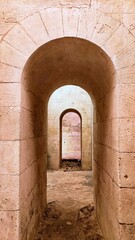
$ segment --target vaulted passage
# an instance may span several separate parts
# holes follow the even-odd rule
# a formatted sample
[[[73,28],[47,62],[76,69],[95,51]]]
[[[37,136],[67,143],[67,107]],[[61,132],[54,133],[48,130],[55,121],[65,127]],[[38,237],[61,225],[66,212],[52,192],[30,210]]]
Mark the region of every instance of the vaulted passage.
[[[54,91],[59,88],[66,85],[75,85],[81,87],[92,97],[94,112],[93,126],[94,146],[94,159],[93,163],[94,167],[96,205],[97,217],[100,223],[105,239],[107,239],[111,229],[113,238],[117,239],[118,232],[116,226],[118,225],[117,218],[117,200],[111,196],[116,194],[118,188],[117,184],[118,176],[116,171],[117,167],[117,162],[112,159],[116,159],[118,148],[117,117],[117,112],[115,107],[117,102],[117,91],[115,79],[115,71],[112,63],[110,59],[103,50],[96,45],[86,40],[75,38],[60,38],[62,39],[53,40],[39,48],[29,59],[23,71],[22,80],[22,100],[21,123],[21,149],[24,149],[21,153],[21,166],[22,172],[21,177],[23,184],[20,193],[21,204],[20,215],[24,222],[22,232],[22,239],[27,226],[29,232],[28,235],[34,234],[29,230],[33,228],[41,215],[46,203],[46,180],[47,144],[47,108],[49,98]],[[34,208],[38,209],[33,214],[33,222],[25,220],[24,213],[24,209],[32,209]],[[25,149],[31,146],[29,156],[34,154],[34,162],[30,157],[25,164],[24,159]],[[23,188],[26,182],[30,182],[24,194]],[[110,215],[110,221],[106,220]]]
[[[60,116],[66,110],[78,111],[81,115],[82,125],[81,158],[81,164],[82,170],[93,170],[95,208],[98,221],[101,227],[105,240],[130,240],[135,239],[135,179],[134,175],[135,163],[135,93],[135,32],[134,28],[135,14],[135,4],[133,0],[90,0],[48,0],[30,1],[0,0],[0,7],[0,141],[0,227],[2,240],[33,240],[40,220],[47,203],[47,168],[52,170],[60,171],[62,151],[60,144]],[[75,88],[73,99],[66,97],[72,94],[71,86]],[[70,88],[69,94],[61,98],[65,92],[64,88]],[[58,101],[54,101],[55,96],[58,96]],[[77,106],[75,99],[80,101]],[[84,91],[88,96],[84,98]],[[85,122],[87,114],[89,120]],[[90,110],[86,114],[86,108]]]
[[[80,124],[80,137],[78,136],[80,139],[77,140],[80,146],[80,157],[78,154],[78,158],[81,159],[82,170],[92,170],[92,144],[93,138],[92,140],[93,118],[93,107],[91,99],[88,93],[83,89],[77,86],[73,85],[67,85],[57,89],[57,90],[53,92],[49,99],[48,106],[48,146],[47,151],[48,157],[47,163],[48,169],[53,169],[57,170],[60,168],[62,157],[62,118],[66,113],[71,112],[79,114],[81,120]],[[73,144],[65,145],[67,153],[67,155],[70,150],[72,145],[72,149],[73,148],[77,147],[75,141],[73,146]],[[73,141],[76,139],[76,132],[74,132],[74,137],[71,137]],[[75,149],[74,149],[74,153],[72,150],[72,157],[75,153]],[[76,157],[77,159],[77,154]],[[67,156],[66,157],[67,160]]]

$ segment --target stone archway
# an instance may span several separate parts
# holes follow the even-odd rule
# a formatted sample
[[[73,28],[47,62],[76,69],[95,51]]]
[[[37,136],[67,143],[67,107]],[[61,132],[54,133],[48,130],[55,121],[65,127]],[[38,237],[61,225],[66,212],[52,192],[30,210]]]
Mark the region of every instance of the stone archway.
[[[25,92],[27,92],[27,96],[31,105],[27,107],[23,107],[21,114],[21,134],[22,138],[21,145],[21,149],[24,149],[30,145],[29,149],[35,157],[33,162],[26,163],[25,168],[21,175],[21,178],[25,177],[29,183],[25,193],[20,193],[21,199],[24,204],[20,210],[21,219],[23,219],[23,214],[26,208],[31,210],[35,209],[35,204],[31,206],[31,202],[37,203],[36,208],[37,218],[33,212],[32,216],[26,215],[24,219],[24,233],[27,222],[26,219],[29,219],[29,223],[28,227],[33,229],[36,224],[36,219],[40,216],[45,205],[46,183],[45,175],[46,171],[46,162],[47,154],[45,145],[47,137],[46,133],[47,125],[46,119],[47,113],[47,105],[49,97],[53,91],[57,88],[68,84],[77,85],[85,89],[88,93],[92,95],[95,109],[94,128],[94,164],[96,184],[95,191],[97,215],[105,236],[109,235],[108,228],[113,228],[116,223],[117,208],[114,212],[114,207],[117,204],[112,195],[116,196],[118,175],[113,175],[116,173],[117,165],[111,166],[108,158],[106,163],[105,154],[110,155],[110,151],[113,152],[113,156],[117,156],[118,129],[117,113],[113,112],[113,119],[109,117],[112,112],[112,110],[117,102],[117,98],[112,100],[114,105],[109,104],[110,101],[117,92],[116,83],[114,77],[114,68],[112,63],[108,56],[96,45],[85,40],[76,38],[62,38],[60,39],[54,40],[40,47],[31,57],[26,64],[23,72],[22,105],[29,103],[24,96]],[[105,222],[109,212],[111,212],[111,222]],[[108,106],[109,116],[105,114],[106,108],[104,109],[105,104],[110,105]],[[118,232],[115,225],[114,235],[118,237]],[[31,237],[31,232],[28,231],[27,235]],[[108,192],[107,188],[111,189],[110,193]],[[99,159],[100,150],[102,153]],[[103,180],[108,177],[107,181]],[[114,130],[116,134],[113,136]],[[103,192],[101,196],[101,188]],[[28,171],[28,178],[26,177]],[[106,205],[109,207],[106,209]]]
[[[47,68],[46,81],[51,77],[52,65],[55,72],[55,63],[59,61],[59,76],[64,77],[62,72],[68,70],[68,78],[74,71],[76,78],[72,79],[72,83],[78,85],[91,92],[96,100],[94,105],[97,112],[94,122],[95,140],[96,144],[95,157],[96,194],[97,214],[106,239],[132,239],[134,236],[133,230],[135,221],[134,215],[135,208],[133,200],[135,183],[133,174],[130,169],[134,168],[134,154],[135,150],[134,145],[134,70],[133,66],[134,62],[134,33],[130,26],[132,23],[132,15],[130,16],[131,20],[122,22],[120,15],[122,13],[121,1],[118,1],[118,6],[114,5],[113,10],[120,9],[117,13],[115,11],[105,13],[102,4],[97,4],[95,0],[91,8],[85,6],[81,8],[57,7],[45,9],[29,16],[14,26],[10,31],[8,30],[1,40],[0,48],[1,52],[0,60],[1,62],[1,118],[2,126],[0,134],[1,144],[2,148],[1,153],[5,152],[3,165],[3,156],[1,162],[1,183],[2,181],[1,219],[2,238],[15,239],[30,239],[33,233],[34,226],[36,226],[44,205],[45,193],[45,188],[43,182],[36,184],[35,192],[31,191],[32,185],[40,178],[44,177],[45,165],[42,169],[41,166],[46,158],[46,153],[41,148],[46,141],[45,130],[43,124],[46,114],[44,106],[46,105],[44,95],[52,94],[43,91],[44,81],[40,78],[40,85],[38,81],[40,75],[41,77],[43,72],[38,72],[35,66],[39,67],[42,61],[38,63],[37,58],[41,60],[43,53],[48,56],[46,63]],[[26,65],[21,82],[21,77],[22,69],[30,55],[41,45],[50,40],[65,36],[78,37],[94,42],[101,47],[108,53],[115,65],[116,73],[116,82],[114,79],[114,69],[109,57],[98,47],[90,42],[83,45],[85,40],[78,40],[77,46],[65,42],[70,40],[64,39],[64,50],[58,58],[53,57],[58,55],[57,49],[55,49],[55,43],[51,42],[34,53]],[[77,62],[74,61],[74,54],[69,59],[67,68],[61,64],[64,56],[71,50],[75,53],[75,46],[78,52],[76,56]],[[46,87],[52,91],[62,84],[56,81],[56,86],[47,84]],[[82,81],[82,79],[88,79],[92,71],[90,86],[88,81]],[[36,35],[32,26],[37,23]],[[42,193],[41,199],[36,199],[39,192]],[[30,159],[37,159],[38,157],[39,161],[30,162]],[[52,62],[51,68],[48,64],[48,58]],[[84,69],[84,71],[78,73],[77,68]],[[132,206],[126,210],[127,202]],[[68,83],[69,79],[65,79],[63,85]],[[57,23],[57,32],[53,20]],[[26,179],[28,187],[23,184]],[[29,191],[31,199],[27,199]],[[92,55],[88,53],[91,48]],[[23,100],[21,103],[21,90]],[[56,40],[59,48],[59,40]],[[6,96],[10,90],[10,96]],[[80,20],[78,25],[78,15]],[[86,53],[81,55],[81,51]],[[9,225],[13,230],[9,230]],[[27,229],[29,223],[29,232]],[[104,9],[108,9],[106,5]],[[85,69],[88,74],[86,76]],[[80,77],[80,81],[76,80]],[[96,92],[94,96],[94,88]],[[38,106],[38,113],[36,110]],[[107,216],[107,223],[105,220]]]
[[[48,168],[51,169],[59,169],[60,165],[61,154],[60,151],[60,120],[59,120],[62,112],[66,111],[66,109],[76,109],[81,114],[82,118],[82,166],[83,170],[90,170],[92,167],[92,136],[93,108],[91,99],[88,93],[83,89],[79,87],[71,85],[66,85],[68,86],[61,87],[54,91],[50,97],[48,103],[48,148],[47,152],[48,156]],[[85,143],[87,142],[88,144]]]

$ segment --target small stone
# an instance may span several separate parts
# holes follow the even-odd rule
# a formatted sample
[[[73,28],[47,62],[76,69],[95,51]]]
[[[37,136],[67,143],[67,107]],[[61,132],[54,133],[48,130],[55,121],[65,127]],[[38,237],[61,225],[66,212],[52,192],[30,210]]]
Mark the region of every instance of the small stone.
[[[68,221],[68,222],[65,223],[68,225],[72,225],[72,223]]]

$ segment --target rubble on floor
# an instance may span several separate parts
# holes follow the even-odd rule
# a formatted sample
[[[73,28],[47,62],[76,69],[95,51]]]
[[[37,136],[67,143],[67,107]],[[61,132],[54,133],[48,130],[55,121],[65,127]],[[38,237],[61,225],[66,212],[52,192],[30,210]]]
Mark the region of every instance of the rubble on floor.
[[[88,240],[103,240],[102,234],[101,233],[96,221],[95,214],[94,206],[90,204],[80,209],[76,212],[75,213],[73,209],[66,217],[66,213],[63,210],[58,202],[53,201],[48,204],[43,214],[41,223],[40,224],[38,232],[36,237],[35,240]],[[74,219],[73,217],[74,214]]]
[[[96,216],[94,205],[93,182],[93,175],[92,171],[69,171],[65,172],[61,170],[55,171],[48,171],[47,176],[47,195],[48,203],[42,217],[35,240],[103,240],[103,237],[97,221]]]
[[[82,169],[81,164],[81,160],[74,159],[72,160],[62,160],[61,165],[61,170],[65,172],[72,171],[81,171]]]

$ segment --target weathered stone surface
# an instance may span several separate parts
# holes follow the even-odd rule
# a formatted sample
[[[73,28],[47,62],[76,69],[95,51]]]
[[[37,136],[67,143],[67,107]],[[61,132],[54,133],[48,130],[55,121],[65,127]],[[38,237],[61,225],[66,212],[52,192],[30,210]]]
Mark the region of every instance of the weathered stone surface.
[[[11,31],[9,31],[9,32],[4,38],[5,41],[7,42],[13,47],[18,50],[23,54],[24,54],[24,55],[29,57],[34,51],[34,49],[35,51],[37,47],[36,45],[33,41],[29,36],[26,31],[25,32],[23,28],[22,27],[22,26],[17,24],[14,28],[13,27]],[[16,37],[17,35],[17,39]]]
[[[76,37],[77,35],[78,24],[79,18],[79,9],[77,8],[63,8],[62,10],[63,26],[64,36],[71,36]]]
[[[107,42],[105,43],[104,48],[107,52],[110,55],[108,56],[112,56],[126,47],[130,44],[133,43],[135,39],[134,36],[130,33],[128,29],[127,29],[122,25],[121,24],[111,36]],[[123,38],[120,37],[123,36]],[[117,38],[117,42],[116,40]]]
[[[135,189],[133,188],[122,188],[120,191],[120,204],[119,221],[120,223],[124,223],[125,224],[126,222],[127,226],[129,224],[134,224],[135,220],[135,202],[133,197],[135,193]]]
[[[120,175],[119,173],[120,178],[119,183],[120,181],[120,186],[123,187],[135,187],[135,180],[134,176],[135,168],[135,153],[120,153],[119,156],[119,169]]]
[[[12,66],[10,66],[6,64],[0,63],[0,70],[1,74],[0,78],[0,82],[14,83],[15,82],[19,83],[21,81],[21,77],[22,71],[19,69]]]
[[[0,165],[0,175],[5,174],[19,174],[19,141],[0,141],[0,154],[1,158]]]
[[[52,39],[59,38],[64,36],[63,33],[64,32],[63,27],[62,10],[61,8],[49,8],[47,9],[40,12],[42,13],[40,13],[43,20],[44,25],[46,29],[48,35],[48,39]]]
[[[116,74],[116,76],[118,83],[123,84],[134,84],[135,82],[135,66],[134,64],[125,68],[119,69],[118,70]]]
[[[19,211],[0,211],[0,215],[1,221],[0,221],[1,237],[0,235],[1,239],[15,240],[18,240],[19,238]]]
[[[19,206],[19,176],[17,175],[1,175],[0,190],[0,211],[5,210],[5,211],[10,210],[18,210]]]
[[[0,107],[0,140],[17,140],[19,139],[20,129],[20,107]]]
[[[60,0],[36,1],[1,0],[0,7],[0,66],[1,76],[0,82],[8,84],[1,85],[0,132],[1,147],[0,152],[4,154],[0,165],[3,172],[0,176],[3,184],[3,193],[1,198],[10,199],[4,206],[4,210],[11,206],[13,210],[19,209],[18,200],[14,195],[13,182],[9,180],[12,174],[18,174],[18,169],[27,173],[20,185],[16,186],[16,191],[24,193],[27,199],[21,199],[24,204],[20,211],[20,221],[24,219],[22,239],[33,239],[33,229],[35,229],[42,209],[45,196],[45,168],[42,164],[47,157],[47,152],[42,159],[40,152],[45,141],[39,140],[39,146],[37,136],[42,138],[47,133],[46,109],[48,98],[55,89],[67,84],[73,84],[81,87],[90,93],[95,101],[96,116],[94,130],[94,136],[96,147],[96,160],[100,166],[100,170],[96,172],[96,184],[99,186],[96,191],[97,215],[107,240],[111,238],[117,240],[121,239],[125,240],[134,239],[135,234],[134,229],[134,177],[133,173],[135,145],[134,97],[135,69],[134,61],[135,57],[134,28],[134,19],[135,5],[134,0],[124,1],[106,0],[80,1]],[[3,218],[1,230],[2,240],[19,239],[18,234],[21,226],[16,221],[16,211],[12,217],[11,212],[1,211]],[[78,37],[92,41],[104,49],[104,51],[88,41],[72,38],[54,41],[37,50],[29,60],[21,78],[22,69],[32,52],[36,50],[39,46],[55,38],[61,38],[62,36]],[[22,95],[22,117],[20,122],[20,90],[10,85],[10,83],[22,81],[26,88]],[[29,218],[29,227],[25,217],[22,216],[23,212],[28,216],[31,199],[35,199],[32,206],[36,208],[38,213]],[[20,163],[18,157],[20,147],[14,140],[20,139],[20,127],[21,129],[21,137],[25,139],[22,147],[30,157],[20,154]],[[26,194],[22,184],[28,180],[28,190]],[[29,146],[31,141],[32,149],[28,150],[25,144]],[[112,56],[113,66],[111,60],[104,52]],[[123,224],[118,225],[118,215]],[[35,183],[37,191],[31,190]],[[38,170],[41,176],[38,185]],[[29,202],[27,193],[31,191]],[[117,151],[121,152],[118,159]],[[28,225],[29,233],[25,232]],[[13,139],[13,145],[8,144]],[[41,19],[43,13],[45,20]],[[53,145],[57,144],[56,138]],[[44,103],[38,99],[44,99]],[[47,30],[50,37],[48,39]],[[118,83],[123,84],[118,87]],[[118,188],[122,186],[122,191]],[[114,74],[116,69],[116,77]],[[29,139],[35,138],[33,141]]]
[[[112,19],[111,14],[102,14],[98,20],[97,25],[96,23],[95,28],[92,35],[91,40],[93,42],[97,44],[102,47],[103,43],[104,45],[105,43],[112,35],[116,30],[119,27],[120,23],[113,18]]]
[[[0,107],[12,107],[10,106],[15,107],[19,107],[20,105],[21,100],[20,91],[21,87],[20,83],[1,83],[0,86]]]
[[[13,47],[9,45],[9,44],[4,41],[0,44],[0,51],[1,53],[0,58],[0,62],[3,63],[4,63],[11,66],[20,68],[22,69],[27,59],[27,58]]]
[[[120,152],[135,152],[135,137],[134,139],[135,133],[135,122],[134,118],[121,118],[119,121],[119,148]]]
[[[46,43],[49,39],[49,38],[46,27],[45,26],[41,16],[41,13],[36,13],[32,15],[31,15],[23,20],[22,22],[21,20],[21,24],[31,38],[36,44],[38,46],[39,46]],[[39,34],[37,34],[37,29],[39,32]],[[32,27],[35,26],[34,28]]]
[[[120,51],[115,55],[114,55],[112,59],[115,65],[116,69],[118,69],[118,70],[123,68],[123,69],[127,67],[129,67],[134,64],[135,54],[133,50],[135,46],[135,43],[131,43],[133,44],[130,44],[130,46],[128,46],[122,50]]]
[[[122,0],[114,1],[116,0],[110,0],[108,3],[108,0],[103,0],[105,1],[101,0],[96,0],[92,1],[92,6],[95,8],[97,8],[103,11],[107,12],[111,12],[113,13],[118,12],[122,10],[122,6],[124,5]]]
[[[135,35],[135,17],[134,13],[130,13],[131,14],[126,13],[126,10],[124,14],[123,12],[123,23],[126,27],[128,30],[129,28],[129,30],[133,35],[134,37]],[[132,7],[133,12],[135,11],[134,7],[133,9]]]
[[[119,111],[118,111],[119,113],[119,115],[122,119],[122,117],[129,118],[135,118],[135,93],[134,95],[135,91],[135,84],[123,84],[119,85],[119,102],[118,107]]]
[[[90,40],[94,30],[96,23],[97,25],[97,21],[98,21],[101,14],[101,12],[100,11],[89,8],[82,8],[81,10],[80,8],[79,17],[79,21],[77,33],[77,37],[82,37],[82,38],[86,37],[86,39]]]

